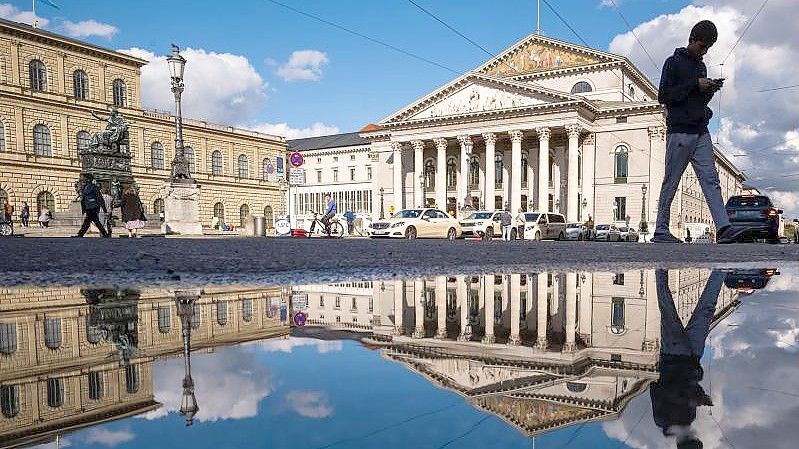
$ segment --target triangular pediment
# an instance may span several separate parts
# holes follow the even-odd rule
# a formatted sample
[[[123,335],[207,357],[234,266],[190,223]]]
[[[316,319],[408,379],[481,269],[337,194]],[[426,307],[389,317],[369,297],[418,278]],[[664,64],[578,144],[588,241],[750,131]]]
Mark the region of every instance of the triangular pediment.
[[[550,38],[535,34],[532,34],[518,42],[492,60],[487,62],[475,70],[476,72],[499,77],[511,77],[534,73],[543,72],[624,60],[621,57],[608,53]]]
[[[518,109],[577,100],[575,96],[537,86],[531,83],[526,83],[474,73],[470,73],[459,78],[383,120],[381,124],[418,120]]]

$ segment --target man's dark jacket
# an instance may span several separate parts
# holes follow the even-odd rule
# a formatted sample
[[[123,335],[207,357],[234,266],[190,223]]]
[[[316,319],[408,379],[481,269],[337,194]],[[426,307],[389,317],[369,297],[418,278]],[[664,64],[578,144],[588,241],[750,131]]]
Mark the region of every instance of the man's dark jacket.
[[[105,204],[98,186],[91,182],[87,182],[83,189],[81,203],[82,212],[85,213],[88,211],[100,210],[101,208],[105,213],[107,210]]]
[[[703,134],[708,133],[708,125],[713,113],[707,106],[713,96],[714,92],[702,92],[699,87],[698,78],[707,78],[707,68],[702,60],[691,55],[686,48],[677,48],[672,56],[665,61],[661,77],[658,100],[667,107],[667,127],[669,133]]]

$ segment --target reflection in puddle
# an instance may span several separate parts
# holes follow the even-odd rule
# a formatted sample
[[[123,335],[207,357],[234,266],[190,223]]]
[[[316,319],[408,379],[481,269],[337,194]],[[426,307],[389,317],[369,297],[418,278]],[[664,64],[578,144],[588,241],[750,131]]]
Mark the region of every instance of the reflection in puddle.
[[[252,289],[235,287],[173,291],[151,290],[13,288],[0,291],[0,448],[51,442],[64,436],[84,447],[112,440],[120,447],[174,439],[212,448],[215,422],[233,420],[244,443],[264,426],[287,428],[313,426],[308,446],[393,447],[435,446],[456,436],[458,448],[502,443],[507,447],[529,447],[530,440],[548,438],[557,447],[580,438],[585,425],[599,426],[578,447],[604,440],[613,447],[720,447],[727,434],[707,428],[709,410],[723,417],[725,398],[709,388],[708,361],[724,366],[724,356],[746,348],[711,344],[737,327],[723,326],[753,292],[779,280],[777,270],[735,270],[686,269],[465,276]],[[797,320],[781,320],[768,329],[746,329],[768,333],[785,356],[796,348]],[[440,415],[414,421],[415,432],[403,431],[402,413],[411,406]],[[308,321],[288,339],[290,319],[300,310]],[[287,446],[285,431],[265,437],[275,447]],[[177,414],[192,431],[179,432],[174,419]],[[451,391],[466,399],[452,405]],[[162,419],[176,432],[163,433]],[[791,307],[790,301],[773,304],[767,306]],[[147,419],[118,421],[135,415]],[[576,430],[558,430],[577,424]]]

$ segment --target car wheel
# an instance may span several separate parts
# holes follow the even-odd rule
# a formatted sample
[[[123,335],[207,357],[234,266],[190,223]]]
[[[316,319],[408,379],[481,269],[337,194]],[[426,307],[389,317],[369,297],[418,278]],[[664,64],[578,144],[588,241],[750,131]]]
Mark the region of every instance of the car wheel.
[[[415,227],[413,226],[408,226],[410,227],[406,228],[405,234],[405,238],[408,239],[416,239],[417,237],[417,231]]]
[[[484,234],[484,240],[489,241],[490,241],[493,239],[494,235],[493,226],[491,227],[489,227]]]
[[[457,235],[456,229],[454,228],[450,228],[447,233],[447,239],[453,241],[456,239]]]
[[[536,232],[534,238],[535,241],[541,241],[541,234],[540,232]]]

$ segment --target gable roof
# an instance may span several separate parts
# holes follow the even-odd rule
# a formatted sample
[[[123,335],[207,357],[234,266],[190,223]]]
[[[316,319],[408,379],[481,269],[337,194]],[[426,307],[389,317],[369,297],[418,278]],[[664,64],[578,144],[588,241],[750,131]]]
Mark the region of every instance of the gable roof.
[[[288,151],[305,151],[323,149],[364,145],[369,145],[370,141],[362,137],[356,132],[346,133],[333,135],[313,137],[297,139],[287,140]]]

